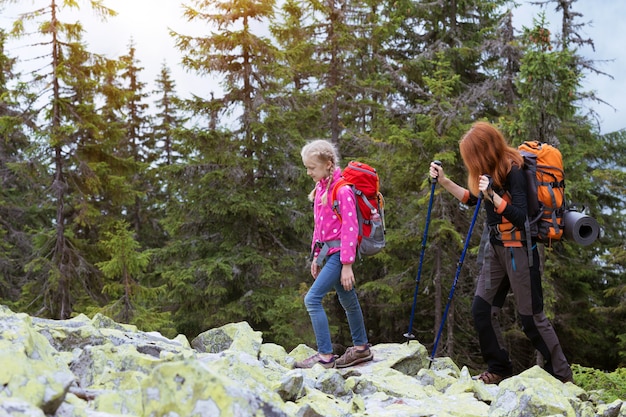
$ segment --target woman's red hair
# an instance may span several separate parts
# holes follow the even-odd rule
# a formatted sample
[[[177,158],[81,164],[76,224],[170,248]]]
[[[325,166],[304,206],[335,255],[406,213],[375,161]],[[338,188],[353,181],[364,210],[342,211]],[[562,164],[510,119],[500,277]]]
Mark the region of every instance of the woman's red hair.
[[[523,159],[516,148],[509,146],[501,132],[495,127],[489,123],[485,122],[476,122],[472,126],[459,142],[460,153],[468,172],[468,189],[475,195],[479,194],[478,184],[480,176],[484,174],[491,175],[494,186],[503,187],[507,176],[511,169],[512,165],[523,166]]]

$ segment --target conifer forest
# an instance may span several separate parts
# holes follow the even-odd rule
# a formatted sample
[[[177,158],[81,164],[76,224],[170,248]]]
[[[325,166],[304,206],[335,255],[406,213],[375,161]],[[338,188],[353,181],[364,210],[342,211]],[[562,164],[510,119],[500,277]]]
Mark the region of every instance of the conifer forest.
[[[414,336],[430,350],[438,330],[474,210],[436,187],[418,294],[414,293],[430,191],[428,168],[432,160],[442,161],[448,177],[463,185],[467,174],[459,155],[458,140],[474,121],[487,120],[499,126],[513,146],[533,139],[556,145],[564,157],[567,202],[597,220],[602,234],[587,247],[565,240],[542,248],[545,308],[570,362],[609,371],[626,366],[626,238],[626,130],[600,134],[597,116],[588,104],[604,100],[581,86],[586,76],[602,73],[596,62],[582,56],[579,49],[594,42],[584,36],[584,17],[576,9],[576,0],[537,0],[537,16],[529,27],[513,28],[514,5],[504,0],[325,0],[180,0],[185,19],[207,27],[203,36],[171,31],[182,64],[191,74],[219,80],[221,91],[209,96],[179,94],[170,69],[164,63],[156,80],[147,80],[132,41],[121,56],[104,56],[91,52],[83,37],[86,29],[70,12],[93,13],[103,20],[115,13],[103,0],[36,0],[23,3],[20,16],[0,29],[0,302],[16,311],[53,319],[100,313],[143,330],[190,337],[227,323],[246,321],[266,339],[290,349],[302,343],[315,347],[315,340],[303,297],[312,282],[308,261],[314,219],[308,195],[314,185],[302,165],[300,150],[308,140],[325,137],[338,145],[344,165],[356,158],[377,168],[385,198],[386,249],[354,265],[358,292],[371,344],[403,342],[415,299]],[[481,210],[447,317],[438,353],[473,369],[483,366],[470,312],[485,214]],[[538,360],[516,317],[512,294],[499,317],[517,372],[532,365]],[[324,299],[335,344],[350,346],[350,334],[343,311],[334,295]],[[20,57],[5,47],[15,39],[39,49],[29,71],[16,71]],[[560,31],[550,31],[543,10],[557,11]],[[0,9],[14,0],[0,0]]]

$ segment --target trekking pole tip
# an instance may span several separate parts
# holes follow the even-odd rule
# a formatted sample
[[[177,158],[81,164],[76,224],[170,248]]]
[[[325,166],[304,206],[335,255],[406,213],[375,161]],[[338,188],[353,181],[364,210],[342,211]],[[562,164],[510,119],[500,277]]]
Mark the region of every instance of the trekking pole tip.
[[[416,338],[414,334],[410,333],[405,333],[403,336],[407,339],[407,343],[411,340],[415,340],[415,338]]]
[[[435,360],[436,359],[432,356],[431,356],[429,357],[428,358],[429,363],[428,365],[428,369],[430,369]]]

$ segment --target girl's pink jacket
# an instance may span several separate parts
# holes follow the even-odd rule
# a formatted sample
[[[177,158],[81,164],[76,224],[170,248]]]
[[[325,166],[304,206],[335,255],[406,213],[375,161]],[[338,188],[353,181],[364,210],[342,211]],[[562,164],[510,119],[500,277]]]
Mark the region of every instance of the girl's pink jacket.
[[[341,222],[332,208],[331,193],[334,185],[341,177],[341,169],[336,167],[332,177],[330,187],[328,187],[328,179],[322,179],[316,185],[314,204],[314,232],[311,247],[316,257],[321,248],[315,246],[316,242],[323,242],[335,240],[341,240],[341,246],[330,248],[329,255],[340,251],[341,264],[351,264],[355,262],[358,242],[358,221],[355,196],[350,186],[343,186],[337,190],[337,199],[341,216]],[[322,203],[322,197],[326,192],[328,190],[327,200],[325,204]]]

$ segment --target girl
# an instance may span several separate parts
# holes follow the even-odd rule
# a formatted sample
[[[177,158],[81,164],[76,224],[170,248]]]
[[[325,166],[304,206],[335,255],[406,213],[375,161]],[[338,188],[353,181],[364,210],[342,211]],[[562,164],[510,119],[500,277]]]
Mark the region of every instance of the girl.
[[[431,162],[429,175],[437,179],[440,185],[462,202],[471,205],[476,205],[479,192],[484,194],[489,240],[485,248],[485,259],[479,275],[472,307],[472,312],[483,358],[489,369],[475,378],[487,383],[496,384],[513,373],[513,369],[497,321],[497,316],[504,303],[508,290],[512,289],[524,332],[544,359],[544,369],[563,382],[572,381],[572,371],[564,355],[553,327],[543,312],[543,299],[538,250],[535,242],[528,248],[524,231],[527,218],[526,178],[523,172],[523,160],[517,149],[508,146],[502,134],[491,124],[477,121],[459,142],[460,153],[468,172],[468,190],[458,185],[446,177],[441,166]]]
[[[311,274],[314,281],[304,299],[305,305],[310,316],[316,338],[318,353],[294,365],[298,368],[310,368],[319,363],[326,368],[345,367],[372,360],[373,356],[369,347],[361,308],[354,288],[355,279],[352,267],[355,260],[358,241],[358,225],[355,196],[350,186],[343,186],[337,190],[337,198],[342,212],[341,221],[333,211],[332,202],[329,197],[335,184],[341,177],[341,170],[338,164],[339,158],[337,150],[331,142],[324,140],[315,140],[304,146],[301,152],[302,160],[308,174],[316,184],[309,197],[313,201],[314,217],[314,228],[312,244],[312,255]],[[344,355],[337,359],[333,353],[328,320],[321,301],[327,293],[334,289],[346,314],[354,346],[347,349]]]

